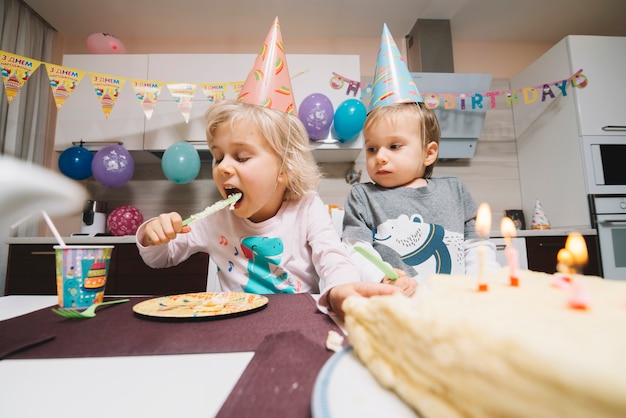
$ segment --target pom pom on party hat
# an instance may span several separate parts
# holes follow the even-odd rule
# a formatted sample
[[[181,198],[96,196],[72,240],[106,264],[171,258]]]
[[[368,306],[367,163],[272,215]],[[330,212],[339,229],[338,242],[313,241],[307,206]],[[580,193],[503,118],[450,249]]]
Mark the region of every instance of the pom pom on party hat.
[[[543,229],[551,229],[551,226],[546,215],[542,206],[538,198],[536,201],[532,219],[531,228],[532,230]]]
[[[369,105],[368,112],[378,107],[402,103],[413,103],[422,102],[423,98],[419,92],[417,87],[410,74],[406,63],[401,55],[397,46],[386,24],[384,24],[374,77],[372,88],[372,93]]]
[[[296,110],[283,42],[278,17],[276,17],[257,58],[238,96],[237,101],[258,105],[296,115]]]

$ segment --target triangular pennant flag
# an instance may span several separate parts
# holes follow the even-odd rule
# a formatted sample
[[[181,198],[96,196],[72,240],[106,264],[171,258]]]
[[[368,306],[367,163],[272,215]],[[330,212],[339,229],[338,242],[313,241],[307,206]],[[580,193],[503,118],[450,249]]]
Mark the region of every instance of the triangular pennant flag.
[[[150,120],[155,107],[164,82],[161,82],[150,80],[130,79],[129,81],[134,91],[136,97],[140,103],[147,119]]]
[[[239,81],[235,82],[230,82],[229,84],[235,94],[239,95],[243,87],[245,82],[243,81]]]
[[[105,115],[105,118],[108,119],[113,108],[117,100],[125,82],[127,78],[123,78],[111,75],[89,72],[91,80],[102,109]]]
[[[410,74],[406,63],[401,55],[397,46],[386,24],[384,24],[373,82],[372,95],[370,99],[368,111],[370,111],[377,107],[401,103],[422,102],[423,100]]]
[[[25,83],[32,74],[40,65],[41,61],[13,54],[8,53],[4,51],[0,51],[0,73],[2,74],[8,103],[10,104]]]
[[[258,105],[296,115],[296,110],[291,83],[278,18],[277,16],[272,26],[239,95],[237,100],[245,103]]]
[[[172,84],[166,84],[169,90],[178,106],[180,111],[184,118],[186,123],[188,123],[192,107],[192,100],[196,90],[197,86],[196,84],[186,83],[176,83]]]
[[[86,73],[85,71],[46,63],[46,67],[50,85],[57,109],[60,109],[78,85]]]
[[[225,94],[227,85],[224,83],[200,83],[199,86],[202,91],[205,95],[209,101],[214,102],[220,101],[225,99]]]

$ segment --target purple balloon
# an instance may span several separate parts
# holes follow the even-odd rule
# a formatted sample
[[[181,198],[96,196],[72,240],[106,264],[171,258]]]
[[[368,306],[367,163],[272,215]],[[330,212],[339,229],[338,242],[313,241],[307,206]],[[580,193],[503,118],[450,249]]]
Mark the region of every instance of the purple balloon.
[[[119,187],[125,184],[132,178],[134,171],[134,162],[132,157],[128,151],[121,145],[111,145],[103,148],[96,153],[92,162],[92,172],[95,179],[103,185],[112,188]]]
[[[327,138],[331,127],[334,115],[334,109],[332,103],[328,97],[322,94],[314,93],[305,98],[300,105],[298,112],[300,120],[302,121],[311,140],[321,140]]]

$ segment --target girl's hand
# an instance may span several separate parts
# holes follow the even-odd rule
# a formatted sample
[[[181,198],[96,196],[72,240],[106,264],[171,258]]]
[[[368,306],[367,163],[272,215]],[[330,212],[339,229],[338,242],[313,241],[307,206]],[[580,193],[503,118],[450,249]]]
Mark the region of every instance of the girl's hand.
[[[147,223],[144,227],[144,235],[142,239],[142,245],[147,246],[158,245],[165,244],[173,239],[180,233],[188,233],[192,229],[188,226],[182,227],[182,217],[177,212],[172,212],[170,213],[162,214]]]
[[[340,318],[344,319],[344,312],[342,308],[342,305],[346,298],[356,295],[366,297],[385,295],[391,295],[400,293],[400,290],[394,286],[372,282],[355,282],[335,286],[328,292],[328,298],[329,310],[338,314]]]
[[[417,282],[413,279],[407,276],[406,272],[402,270],[393,268],[398,273],[399,277],[395,280],[391,280],[389,277],[384,277],[380,283],[389,284],[401,290],[404,295],[408,297],[412,296],[416,292],[417,286]]]

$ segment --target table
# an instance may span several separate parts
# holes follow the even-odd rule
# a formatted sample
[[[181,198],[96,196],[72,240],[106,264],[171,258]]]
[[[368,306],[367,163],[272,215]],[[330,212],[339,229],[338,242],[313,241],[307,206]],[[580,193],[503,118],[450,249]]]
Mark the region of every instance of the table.
[[[133,297],[130,302],[101,309],[96,317],[88,320],[68,320],[57,316],[46,308],[56,304],[56,296],[9,296],[0,298],[0,351],[4,340],[17,334],[30,338],[53,338],[36,346],[7,355],[0,363],[0,415],[12,418],[42,416],[134,417],[139,416],[161,417],[182,416],[210,417],[251,416],[310,416],[311,391],[319,369],[333,353],[325,348],[325,340],[329,330],[341,331],[332,319],[318,311],[312,294],[270,295],[267,308],[253,314],[221,320],[177,323],[151,321],[135,317],[131,306],[149,297]]]

